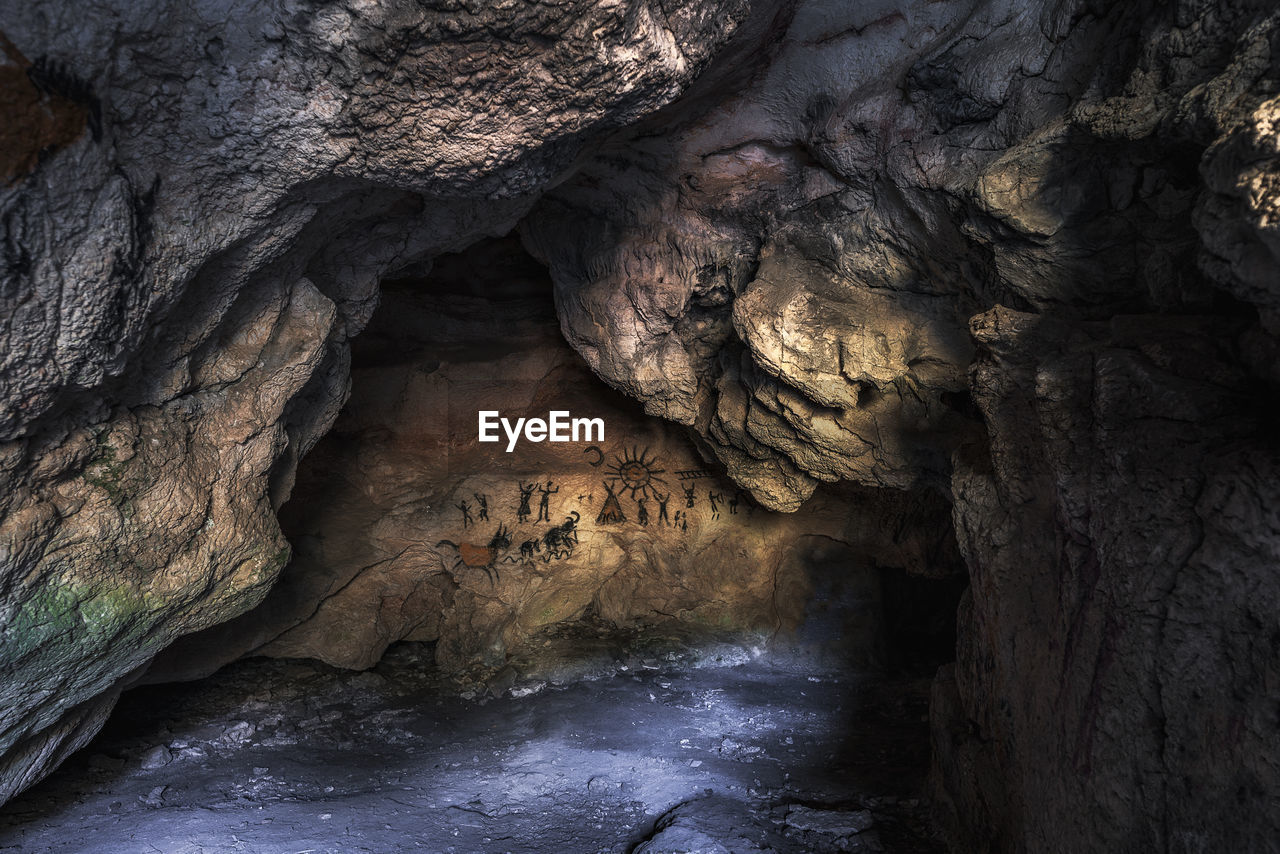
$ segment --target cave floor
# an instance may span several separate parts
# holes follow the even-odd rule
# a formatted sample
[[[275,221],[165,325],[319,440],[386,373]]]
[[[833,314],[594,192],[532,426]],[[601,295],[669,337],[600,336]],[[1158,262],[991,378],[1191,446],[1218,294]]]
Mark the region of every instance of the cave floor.
[[[196,684],[145,687],[126,694],[104,732],[49,779],[11,802],[0,813],[0,852],[47,852],[558,852],[943,851],[929,825],[921,793],[928,760],[927,680],[860,678],[730,645],[699,651],[596,651],[608,666],[553,673],[544,681],[513,680],[510,672],[470,685],[435,678],[424,664],[430,653],[404,644],[372,671],[352,674],[309,661],[246,660]]]

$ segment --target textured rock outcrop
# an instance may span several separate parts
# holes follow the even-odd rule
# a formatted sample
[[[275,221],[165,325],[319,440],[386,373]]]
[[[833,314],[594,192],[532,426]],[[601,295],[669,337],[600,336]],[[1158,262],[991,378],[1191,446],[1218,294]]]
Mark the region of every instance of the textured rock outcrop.
[[[962,573],[943,493],[857,489],[831,490],[808,501],[802,514],[772,514],[705,463],[680,427],[639,413],[637,405],[599,382],[560,336],[546,274],[511,239],[487,242],[439,260],[428,277],[384,284],[380,308],[353,347],[352,396],[333,428],[301,465],[293,499],[281,511],[282,526],[295,548],[293,560],[262,605],[235,620],[181,640],[157,658],[148,679],[197,676],[246,653],[318,659],[346,668],[371,668],[395,640],[434,641],[437,661],[447,672],[502,667],[512,655],[560,624],[586,618],[623,629],[646,625],[767,636],[864,667],[887,663],[888,620],[907,621],[902,613],[885,615],[884,574],[943,577]],[[545,418],[552,409],[600,422],[604,434],[563,443],[519,441],[477,442],[477,411],[495,410],[508,419]],[[832,610],[810,602],[817,589]],[[836,616],[837,602],[852,616]]]
[[[1065,837],[1101,850],[1190,850],[1202,839],[1223,850],[1266,850],[1280,815],[1268,797],[1280,772],[1274,747],[1277,618],[1280,590],[1273,581],[1280,539],[1276,505],[1277,448],[1259,446],[1258,435],[1275,435],[1275,412],[1252,395],[1256,380],[1241,368],[1238,321],[1142,316],[1081,325],[999,308],[974,319],[975,337],[985,349],[973,372],[977,401],[992,426],[991,454],[960,459],[954,478],[957,530],[972,573],[956,672],[940,680],[936,708],[960,712],[938,736],[938,768],[947,774],[963,815],[1007,808],[1013,815],[988,814],[989,828],[975,826],[968,844],[984,848],[990,827],[1011,826],[1003,847],[1051,850]],[[978,768],[981,787],[964,778],[965,768]],[[977,735],[961,722],[967,714],[977,725]]]
[[[1280,21],[1271,0],[1105,3],[1089,0],[722,3],[330,6],[288,2],[218,11],[89,7],[70,28],[28,6],[6,5],[0,94],[30,130],[4,159],[0,455],[3,796],[91,734],[123,680],[178,635],[224,621],[260,601],[289,555],[273,515],[290,492],[297,460],[329,427],[347,390],[347,340],[366,324],[383,274],[513,228],[551,272],[563,334],[599,377],[681,426],[766,508],[797,510],[822,482],[851,481],[861,489],[946,490],[974,587],[961,614],[958,663],[935,686],[938,792],[961,850],[1233,850],[1264,846],[1280,832],[1276,722],[1275,440],[1280,253],[1277,223]],[[440,553],[389,548],[410,534],[403,519],[378,530],[381,568],[346,559],[311,563],[348,570],[291,599],[270,632],[239,634],[239,647],[314,654],[344,612],[376,615],[381,629],[350,644],[356,665],[396,636],[452,637],[433,620],[451,594],[480,597],[482,572],[437,570]],[[528,632],[534,586],[503,589],[469,637],[506,643]],[[395,435],[373,444],[392,461],[409,459]],[[564,614],[602,599],[594,577]],[[288,610],[344,598],[334,615]],[[424,568],[445,586],[402,586]],[[509,483],[447,481],[468,492]]]
[[[1191,267],[1197,243],[1187,213],[1194,200],[1194,149],[1175,138],[1157,139],[1161,119],[1145,114],[1211,76],[1203,65],[1223,61],[1248,10],[1196,29],[1197,64],[1169,62],[1174,35],[1152,36],[1141,58],[1142,9],[1116,9],[1097,17],[1078,5],[987,3],[805,4],[799,9],[770,67],[729,98],[692,98],[664,114],[662,137],[627,135],[544,200],[521,229],[553,271],[566,335],[602,376],[645,402],[648,411],[694,427],[733,474],[769,506],[794,510],[819,482],[841,479],[894,487],[947,476],[949,451],[974,436],[965,373],[973,353],[967,318],[994,304],[1086,315],[1200,305],[1209,299]],[[1217,110],[1264,68],[1244,57],[1223,91],[1188,94],[1177,120],[1198,126],[1227,120]],[[1162,63],[1117,96],[1133,61]],[[1148,79],[1164,72],[1169,93]]]
[[[1265,742],[1277,696],[1273,664],[1276,529],[1266,487],[1275,455],[1276,305],[1280,272],[1275,215],[1278,17],[1269,3],[802,4],[769,69],[724,98],[706,93],[663,114],[665,133],[623,134],[521,222],[522,234],[553,271],[565,334],[601,375],[660,415],[691,426],[735,477],[768,506],[794,510],[822,479],[891,486],[950,481],[956,522],[974,587],[961,616],[959,664],[940,678],[935,708],[938,779],[959,850],[1250,850],[1275,837],[1280,758]]]
[[[296,462],[327,429],[347,392],[346,342],[366,321],[386,270],[506,230],[597,136],[674,99],[749,16],[746,2],[690,5],[669,15],[659,3],[378,4],[319,6],[304,2],[209,4],[109,3],[55,12],[33,4],[5,3],[1,104],[10,105],[0,205],[3,353],[0,357],[0,627],[0,798],[28,782],[93,732],[119,683],[179,635],[224,621],[259,602],[290,555],[273,513],[288,494]]]

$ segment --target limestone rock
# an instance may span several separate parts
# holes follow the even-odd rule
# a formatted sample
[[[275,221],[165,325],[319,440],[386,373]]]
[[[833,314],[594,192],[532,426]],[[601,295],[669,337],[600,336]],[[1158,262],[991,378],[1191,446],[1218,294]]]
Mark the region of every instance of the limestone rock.
[[[1095,850],[1263,847],[1280,823],[1264,793],[1280,788],[1275,751],[1263,746],[1257,709],[1274,707],[1277,692],[1264,653],[1272,628],[1267,473],[1276,449],[1269,397],[1275,386],[1277,254],[1275,206],[1277,17],[1273,3],[1177,4],[802,4],[766,71],[735,90],[674,105],[661,129],[624,130],[572,180],[554,188],[520,225],[527,243],[552,269],[565,336],[600,375],[657,414],[692,427],[737,481],[768,507],[795,510],[823,479],[892,486],[949,480],[973,586],[961,616],[959,666],[939,682],[935,708],[939,782],[954,801],[952,832],[961,850]]]
[[[937,520],[937,495],[946,490],[973,586],[960,614],[959,661],[934,686],[936,778],[963,850],[1251,850],[1276,838],[1276,544],[1277,224],[1278,15],[1272,0],[743,2],[390,3],[328,6],[281,0],[227,7],[3,2],[0,102],[11,107],[0,192],[0,555],[0,798],[31,782],[93,733],[122,685],[183,633],[212,632],[168,652],[167,673],[193,675],[253,649],[364,666],[396,638],[435,638],[446,662],[500,657],[545,624],[592,610],[623,622],[660,612],[745,622],[788,619],[767,595],[770,582],[797,578],[776,543],[817,552],[822,537],[894,566],[929,568],[947,534],[890,536]],[[380,280],[513,229],[551,273],[562,334],[596,375],[682,430],[608,404],[631,433],[598,452],[621,489],[626,469],[719,467],[704,489],[803,515],[742,526],[699,489],[688,530],[640,524],[637,490],[611,504],[593,460],[542,449],[515,469],[453,444],[479,395],[526,410],[570,401],[586,375],[565,350],[504,340],[480,354],[461,329],[492,331],[492,314],[446,317],[469,348],[358,366],[356,404],[336,429],[359,442],[320,444],[348,394],[350,341],[370,320]],[[267,598],[290,554],[276,521],[302,457],[315,447],[303,490],[334,501],[288,511],[298,557]],[[482,363],[521,379],[515,390],[478,374],[457,412],[422,405]],[[523,515],[519,484],[535,484]]]
[[[368,320],[383,273],[510,226],[596,137],[675,100],[750,15],[746,2],[709,0],[670,17],[655,1],[471,4],[398,2],[333,7],[285,0],[190,6],[127,2],[60,8],[13,2],[1,3],[0,102],[7,106],[0,211],[2,350],[0,357],[0,739],[0,799],[29,783],[95,727],[119,682],[180,635],[225,621],[259,602],[290,556],[273,512],[288,497],[297,461],[329,427],[347,393],[347,341]]]
[[[813,588],[841,578],[858,624],[835,627],[842,653],[869,665],[883,659],[882,568],[941,576],[958,571],[945,500],[936,492],[831,490],[812,498],[799,515],[776,514],[760,507],[701,456],[682,428],[638,413],[635,404],[598,382],[559,335],[546,274],[511,240],[485,242],[462,254],[441,259],[429,277],[384,285],[383,304],[354,348],[351,398],[332,431],[303,462],[292,501],[280,511],[295,551],[293,561],[261,606],[236,620],[182,640],[163,654],[147,678],[191,677],[246,653],[317,659],[346,668],[369,668],[398,639],[435,642],[437,663],[454,672],[478,665],[500,667],[521,647],[550,628],[587,617],[624,629],[662,623],[774,635],[783,643],[808,621],[807,636],[821,643],[806,603]],[[496,411],[508,419],[546,417],[551,410],[602,422],[603,435],[563,443],[518,441],[478,442],[479,410]]]
[[[959,460],[954,482],[957,527],[973,584],[962,611],[959,661],[934,710],[937,727],[960,723],[946,714],[958,701],[975,728],[939,729],[939,766],[960,811],[1001,825],[998,803],[1012,807],[1012,835],[994,839],[976,825],[970,840],[976,850],[1048,850],[1064,839],[1088,839],[1090,847],[1162,849],[1192,838],[1213,838],[1215,847],[1243,850],[1264,847],[1280,817],[1272,802],[1255,799],[1277,785],[1267,687],[1276,676],[1272,640],[1280,630],[1271,576],[1280,521],[1275,512],[1276,449],[1258,443],[1260,412],[1229,343],[1236,335],[1229,322],[1195,318],[1118,317],[1107,323],[1075,324],[999,309],[975,319],[975,334],[987,353],[974,368],[978,402],[993,427],[991,457]]]

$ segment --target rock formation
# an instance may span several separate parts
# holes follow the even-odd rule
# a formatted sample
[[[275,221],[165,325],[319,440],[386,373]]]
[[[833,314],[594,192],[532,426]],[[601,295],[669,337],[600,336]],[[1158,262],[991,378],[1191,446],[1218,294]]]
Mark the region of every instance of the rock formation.
[[[553,272],[565,334],[603,378],[645,401],[648,411],[691,426],[734,478],[770,507],[794,509],[824,480],[896,487],[949,480],[958,534],[973,586],[961,611],[957,667],[940,675],[934,706],[938,794],[958,850],[1262,850],[1280,822],[1266,796],[1280,785],[1274,736],[1275,543],[1280,532],[1267,500],[1276,450],[1274,302],[1279,273],[1274,218],[1277,25],[1266,3],[1103,6],[993,3],[844,9],[802,4],[772,66],[729,97],[666,110],[661,134],[642,130],[550,192],[520,228]]]
[[[276,521],[302,458],[332,426],[350,386],[349,341],[369,322],[382,280],[512,229],[551,274],[562,333],[597,376],[687,433],[629,416],[673,464],[710,467],[769,511],[801,511],[779,539],[817,532],[882,555],[867,495],[946,495],[972,585],[961,610],[957,666],[938,675],[933,710],[939,804],[960,850],[1250,850],[1275,837],[1277,657],[1276,389],[1280,254],[1277,220],[1280,15],[1264,0],[1101,3],[1090,0],[594,2],[318,4],[287,1],[172,10],[157,4],[4,4],[0,101],[14,120],[0,132],[3,352],[0,368],[0,797],[27,785],[93,734],[121,689],[179,636],[217,626],[240,652],[319,655],[360,667],[395,637],[435,636],[459,658],[485,654],[592,604],[623,620],[655,606],[663,566],[689,568],[669,540],[613,537],[594,473],[575,465],[549,523],[591,518],[601,566],[645,565],[610,588],[590,572],[564,601],[543,601],[531,574],[490,587],[478,552],[494,546],[436,505],[510,490],[510,477],[447,478],[426,495],[393,468],[424,457],[402,428],[379,434],[350,409],[343,429],[372,438],[348,488],[373,490],[368,560],[331,553],[323,525],[341,502],[296,520],[298,558],[267,610],[227,623],[263,600],[292,553]],[[357,378],[356,402],[447,378],[404,361]],[[413,548],[396,507],[422,510],[422,529],[458,552]],[[475,626],[447,627],[437,618],[456,597],[474,597]],[[549,457],[516,474],[546,483],[565,461]],[[344,645],[315,645],[346,624],[372,633]],[[752,592],[733,619],[775,618]],[[703,587],[672,607],[710,614]],[[754,571],[767,536],[749,549],[748,592],[764,582]],[[543,347],[542,376],[575,369]],[[335,442],[316,457],[348,466]],[[600,450],[623,466],[627,447]]]
[[[822,620],[805,606],[814,587],[838,585],[826,598],[845,601],[859,619],[836,628],[840,643],[826,653],[866,666],[884,660],[881,579],[884,570],[934,577],[963,573],[950,528],[948,503],[940,493],[848,488],[814,497],[800,514],[771,514],[703,461],[684,431],[666,421],[644,417],[635,403],[602,385],[560,336],[547,274],[510,237],[440,258],[427,277],[384,283],[379,309],[353,346],[352,396],[333,428],[302,463],[291,501],[280,510],[283,528],[295,550],[292,561],[262,605],[241,617],[180,640],[162,654],[149,671],[148,680],[194,677],[247,653],[318,659],[347,668],[370,668],[395,640],[435,641],[437,662],[447,671],[502,667],[513,652],[548,628],[587,617],[622,628],[670,623],[787,637]],[[565,443],[478,443],[478,410],[543,417],[553,410],[602,421],[604,437]]]
[[[273,514],[289,491],[296,462],[330,426],[347,392],[347,340],[359,331],[376,301],[377,280],[389,269],[507,230],[598,136],[672,101],[748,17],[745,2],[707,3],[669,16],[654,2],[526,4],[515,9],[399,2],[348,9],[289,2],[172,9],[158,2],[51,11],[23,3],[4,4],[5,100],[26,123],[7,154],[2,224],[5,344],[0,376],[4,564],[0,611],[5,634],[0,670],[0,797],[26,785],[94,732],[120,683],[180,635],[224,621],[260,601],[290,555]]]

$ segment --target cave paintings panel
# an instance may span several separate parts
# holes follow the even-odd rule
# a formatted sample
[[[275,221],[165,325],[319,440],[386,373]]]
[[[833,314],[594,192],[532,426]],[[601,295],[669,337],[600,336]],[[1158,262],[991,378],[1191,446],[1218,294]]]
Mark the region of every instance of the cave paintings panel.
[[[703,526],[735,523],[745,495],[702,467],[673,468],[670,461],[689,463],[661,449],[624,442],[608,450],[593,445],[584,450],[582,458],[559,472],[540,471],[517,475],[513,481],[478,472],[455,487],[456,498],[450,499],[451,516],[444,517],[442,529],[433,540],[446,566],[455,572],[473,570],[481,573],[489,585],[497,585],[504,569],[541,568],[574,558],[582,537],[646,531],[684,537]]]

